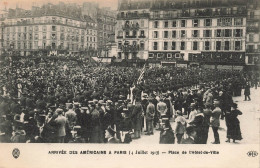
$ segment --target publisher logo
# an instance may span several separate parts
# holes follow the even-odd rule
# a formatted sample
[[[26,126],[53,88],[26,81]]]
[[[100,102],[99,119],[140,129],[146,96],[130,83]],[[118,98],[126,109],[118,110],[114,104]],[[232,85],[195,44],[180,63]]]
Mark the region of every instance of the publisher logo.
[[[256,151],[250,151],[246,154],[250,157],[256,157],[258,154],[258,152]]]
[[[20,155],[20,150],[18,148],[14,148],[16,149],[13,149],[12,154],[15,159],[17,159]]]

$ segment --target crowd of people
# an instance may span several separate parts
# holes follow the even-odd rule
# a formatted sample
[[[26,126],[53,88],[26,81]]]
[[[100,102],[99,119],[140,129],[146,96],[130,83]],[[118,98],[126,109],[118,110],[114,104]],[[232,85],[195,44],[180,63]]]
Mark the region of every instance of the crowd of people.
[[[0,128],[1,142],[32,143],[108,143],[129,143],[134,139],[141,138],[142,132],[146,131],[146,135],[153,135],[155,129],[160,130],[160,143],[175,143],[175,137],[178,143],[187,143],[206,144],[209,129],[211,125],[215,139],[215,144],[219,144],[218,128],[220,119],[226,119],[228,142],[242,139],[239,123],[237,116],[243,114],[237,108],[237,104],[233,103],[232,96],[241,96],[242,88],[248,89],[245,93],[245,100],[250,99],[250,84],[258,84],[257,74],[251,75],[245,74],[241,71],[224,70],[193,68],[161,67],[145,68],[105,66],[73,60],[51,60],[46,58],[39,61],[25,59],[3,62],[1,66],[1,88],[0,107],[1,123]],[[171,125],[171,121],[175,122],[175,129]]]

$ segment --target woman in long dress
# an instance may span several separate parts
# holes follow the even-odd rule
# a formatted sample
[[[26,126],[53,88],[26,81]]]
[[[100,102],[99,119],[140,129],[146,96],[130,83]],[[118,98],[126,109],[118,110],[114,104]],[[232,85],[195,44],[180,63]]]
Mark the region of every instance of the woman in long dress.
[[[227,112],[226,120],[227,128],[227,141],[225,142],[230,142],[230,138],[231,140],[232,138],[234,143],[236,140],[240,140],[242,139],[240,127],[240,123],[237,117],[239,116],[237,115],[242,115],[242,113],[241,111],[237,109],[237,104],[235,103],[233,103],[231,107],[231,112]]]

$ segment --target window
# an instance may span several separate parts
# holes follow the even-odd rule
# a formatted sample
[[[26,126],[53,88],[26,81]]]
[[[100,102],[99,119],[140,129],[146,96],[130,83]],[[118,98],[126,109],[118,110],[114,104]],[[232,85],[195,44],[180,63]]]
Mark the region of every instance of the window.
[[[217,19],[217,26],[222,26],[222,19]]]
[[[168,50],[168,42],[164,42],[164,50]]]
[[[254,40],[254,34],[249,34],[249,42],[253,42]]]
[[[168,31],[164,31],[164,38],[168,38]]]
[[[221,41],[216,41],[216,50],[221,50]]]
[[[232,24],[232,18],[223,18],[222,21],[222,26],[231,26]]]
[[[34,39],[37,40],[38,40],[38,34],[35,34]]]
[[[165,21],[164,23],[164,27],[167,28],[168,28],[168,21]]]
[[[224,30],[225,34],[224,32],[225,37],[231,37],[232,35],[232,30],[230,29],[226,29]]]
[[[181,27],[186,27],[186,20],[181,20]]]
[[[149,58],[154,58],[154,55],[151,53],[149,53]]]
[[[230,48],[230,42],[229,41],[225,41],[225,45],[224,48],[225,50],[229,50]]]
[[[181,42],[181,50],[185,50],[185,42]]]
[[[126,37],[129,37],[129,31],[126,31],[125,34]]]
[[[39,30],[38,26],[35,26],[35,31],[38,31]]]
[[[121,49],[122,45],[122,42],[120,40],[118,43],[118,49]]]
[[[121,59],[122,57],[122,53],[120,52],[118,52],[118,59]]]
[[[199,21],[200,20],[197,19],[193,20],[193,27],[199,27]]]
[[[199,31],[197,30],[193,30],[193,37],[199,37]]]
[[[243,18],[234,18],[234,25],[239,26],[243,25]]]
[[[144,37],[144,30],[141,30],[140,32],[140,36],[143,37]]]
[[[241,50],[241,41],[235,41],[235,50]]]
[[[181,30],[181,38],[182,38],[186,37],[186,33],[185,30]]]
[[[204,37],[211,37],[212,31],[210,30],[204,30]]]
[[[234,32],[234,36],[237,37],[242,37],[243,35],[243,30],[241,29],[235,29]]]
[[[56,34],[52,34],[51,36],[52,40],[56,40]]]
[[[172,48],[172,50],[176,50],[176,42],[172,42],[171,50]]]
[[[216,35],[214,36],[218,37],[222,37],[222,30],[221,29],[217,29],[216,31]]]
[[[43,39],[46,39],[46,33],[43,33]]]
[[[56,26],[52,26],[52,31],[56,31]]]
[[[144,42],[142,40],[140,43],[140,50],[144,50],[145,46],[144,47]]]
[[[158,44],[159,43],[155,42],[153,44],[153,49],[156,50],[158,49]]]
[[[154,38],[158,38],[158,31],[154,31]]]
[[[172,27],[177,27],[177,21],[175,19],[172,23]]]
[[[176,31],[172,31],[172,38],[176,38]]]
[[[211,26],[211,19],[205,19],[204,22],[204,26]]]
[[[154,24],[154,28],[158,28],[158,21],[155,21]]]
[[[198,42],[193,42],[193,50],[198,50]]]
[[[205,50],[210,50],[210,42],[209,41],[205,41]]]

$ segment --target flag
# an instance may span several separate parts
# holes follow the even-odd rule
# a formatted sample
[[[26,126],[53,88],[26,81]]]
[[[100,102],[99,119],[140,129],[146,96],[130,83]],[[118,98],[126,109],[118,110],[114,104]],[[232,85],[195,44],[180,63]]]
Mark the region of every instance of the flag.
[[[137,81],[137,84],[139,84],[143,78],[145,70],[145,64],[144,66]]]

